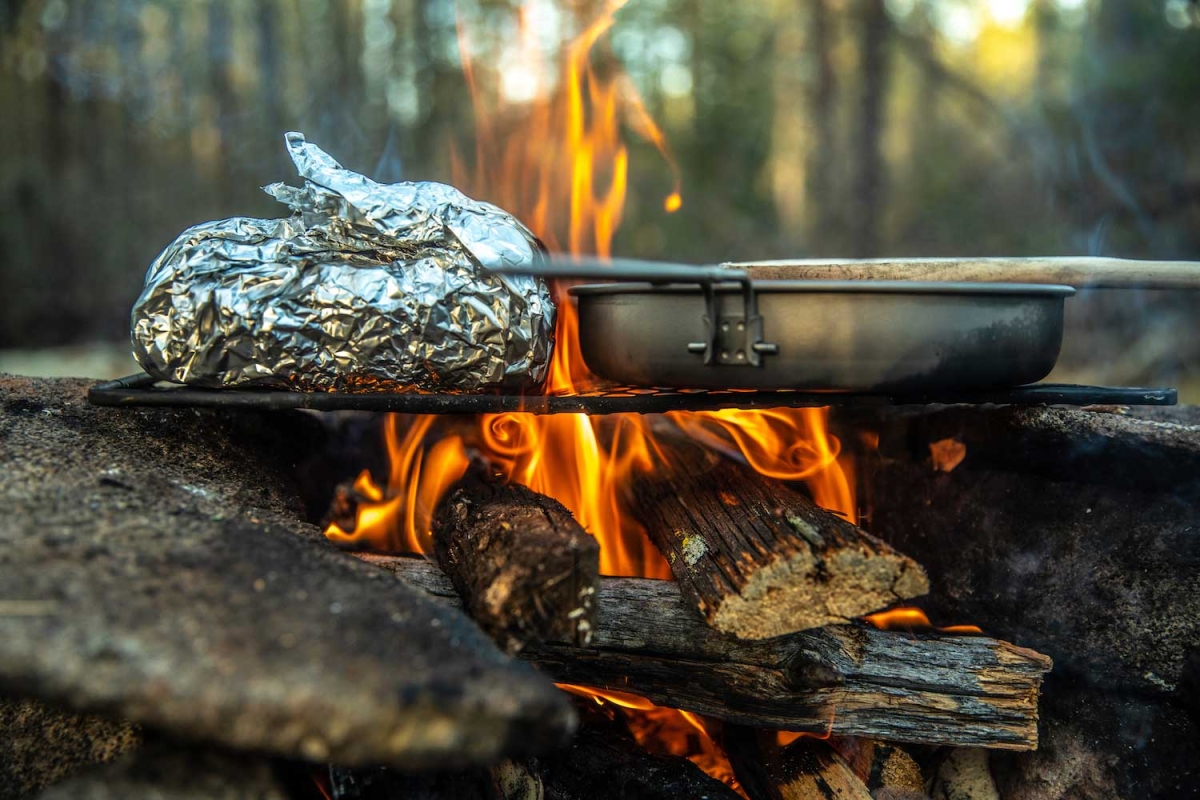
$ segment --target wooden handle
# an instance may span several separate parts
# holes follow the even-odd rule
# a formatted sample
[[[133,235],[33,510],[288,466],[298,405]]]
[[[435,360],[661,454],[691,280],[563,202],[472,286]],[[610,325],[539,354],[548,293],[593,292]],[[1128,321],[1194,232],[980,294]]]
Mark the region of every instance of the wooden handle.
[[[1097,257],[1032,257],[1028,258],[947,258],[854,260],[808,259],[732,263],[725,265],[746,270],[755,280],[883,280],[1057,284],[1083,288],[1200,289],[1200,262],[1174,261],[1144,261]]]

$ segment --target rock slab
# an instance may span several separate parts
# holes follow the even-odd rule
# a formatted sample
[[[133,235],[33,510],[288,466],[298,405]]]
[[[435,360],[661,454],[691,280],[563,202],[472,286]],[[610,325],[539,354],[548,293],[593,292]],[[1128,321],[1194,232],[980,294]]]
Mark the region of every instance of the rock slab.
[[[276,414],[94,408],[86,404],[83,381],[0,377],[0,609],[0,690],[83,712],[94,712],[228,747],[345,764],[388,764],[405,769],[467,765],[546,750],[565,742],[576,720],[569,704],[547,679],[501,654],[468,618],[329,546],[315,528],[306,524],[288,472],[309,430],[303,417]]]

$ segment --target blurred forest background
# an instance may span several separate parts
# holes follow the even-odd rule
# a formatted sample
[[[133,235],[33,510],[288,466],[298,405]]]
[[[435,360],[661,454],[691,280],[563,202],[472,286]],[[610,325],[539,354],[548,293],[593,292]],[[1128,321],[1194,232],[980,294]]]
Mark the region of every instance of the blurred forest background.
[[[683,204],[671,215],[662,206],[675,181],[668,164],[649,143],[630,131],[629,197],[613,249],[617,255],[700,262],[761,257],[1086,254],[1200,260],[1200,6],[1186,0],[631,0],[593,53],[593,64],[624,71],[665,133],[681,175]],[[281,134],[298,129],[351,168],[385,181],[451,178],[450,149],[471,153],[476,122],[463,73],[456,27],[469,31],[471,61],[494,75],[495,102],[516,115],[544,88],[504,59],[520,6],[545,48],[561,47],[595,17],[602,4],[565,0],[0,0],[0,370],[103,376],[135,370],[127,354],[128,314],[150,260],[189,224],[233,215],[280,216],[283,209],[256,188],[275,180],[296,181]],[[1069,330],[1058,380],[1179,385],[1183,398],[1200,402],[1200,298],[1186,293],[1087,292],[1069,302]]]

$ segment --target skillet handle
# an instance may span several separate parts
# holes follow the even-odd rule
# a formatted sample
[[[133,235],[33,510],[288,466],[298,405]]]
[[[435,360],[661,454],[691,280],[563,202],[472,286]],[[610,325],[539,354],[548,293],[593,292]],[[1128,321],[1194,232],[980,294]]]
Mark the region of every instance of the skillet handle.
[[[1099,257],[1073,256],[1067,257],[995,258],[926,258],[847,260],[831,259],[803,259],[729,263],[729,267],[745,270],[756,280],[885,280],[1016,283],[1070,285],[1076,288],[1098,288],[1127,289],[1131,288],[1200,290],[1200,262],[1172,261],[1148,261]]]

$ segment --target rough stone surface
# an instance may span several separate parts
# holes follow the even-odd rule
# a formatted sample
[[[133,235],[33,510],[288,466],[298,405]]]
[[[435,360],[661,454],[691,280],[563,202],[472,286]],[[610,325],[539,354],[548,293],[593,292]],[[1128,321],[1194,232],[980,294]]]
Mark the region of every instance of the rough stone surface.
[[[1039,751],[1016,756],[998,752],[990,753],[991,768],[1000,796],[1006,800],[1039,800],[1045,798],[1182,798],[1200,795],[1200,723],[1179,707],[1149,698],[1114,693],[1081,690],[1062,681],[1049,686],[1044,697]]]
[[[972,466],[988,466],[1063,480],[1169,492],[1194,500],[1200,499],[1200,409],[1193,407],[1106,407],[1102,410],[1029,406],[958,406],[921,408],[905,407],[879,412],[846,412],[839,415],[853,434],[866,429],[880,432],[879,448],[886,453],[908,451],[913,457],[928,458],[930,443],[951,440],[965,446],[965,458]]]
[[[82,381],[46,381],[0,377],[0,461],[6,465],[0,484],[0,691],[39,698],[74,710],[107,714],[194,738],[316,760],[421,767],[484,762],[503,754],[536,752],[563,741],[573,726],[573,711],[549,681],[501,654],[463,614],[437,605],[383,572],[337,551],[311,526],[296,521],[301,510],[288,481],[291,454],[307,430],[296,417],[92,408],[85,403]]]
[[[211,750],[175,747],[167,743],[147,747],[122,759],[58,783],[36,797],[41,800],[287,800],[287,795],[273,774],[270,763],[262,757],[230,754]]]
[[[879,449],[860,452],[871,531],[924,563],[931,578],[932,592],[922,604],[939,623],[976,623],[988,634],[1010,639],[1051,655],[1056,668],[1043,685],[1039,752],[1018,757],[993,755],[992,765],[1001,797],[1177,797],[1195,790],[1200,754],[1196,692],[1200,645],[1200,433],[1194,409],[1135,410],[1129,415],[1065,409],[1009,409],[981,408],[881,414]],[[929,444],[951,435],[966,445],[965,459],[949,473],[935,471]]]
[[[0,800],[15,800],[43,788],[84,767],[109,761],[136,748],[141,740],[140,732],[131,724],[61,711],[30,700],[0,698]]]
[[[1016,458],[1004,466],[976,451],[969,426],[962,433],[968,443],[966,459],[950,473],[936,472],[927,459],[926,437],[939,437],[946,431],[932,431],[909,442],[913,451],[887,450],[863,462],[874,533],[926,565],[933,589],[924,605],[940,620],[981,625],[985,632],[1047,653],[1060,671],[1072,671],[1095,685],[1176,694],[1187,657],[1200,641],[1200,500],[1189,497],[1200,480],[1200,472],[1178,477],[1167,487],[1130,486],[1118,478],[1111,484],[1069,479],[1070,472],[1045,473],[1046,463],[1030,462],[1029,472],[1016,468]],[[1120,471],[1121,459],[1097,455],[1091,471]]]

